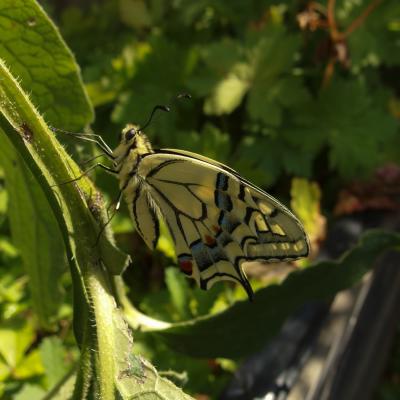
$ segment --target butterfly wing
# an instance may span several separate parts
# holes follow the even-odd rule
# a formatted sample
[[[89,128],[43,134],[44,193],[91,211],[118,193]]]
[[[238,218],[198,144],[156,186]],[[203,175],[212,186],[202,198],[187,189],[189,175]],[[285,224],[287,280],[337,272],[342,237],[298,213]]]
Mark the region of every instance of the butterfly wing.
[[[309,249],[308,239],[300,222],[288,209],[271,196],[242,178],[237,172],[217,162],[195,154],[178,150],[159,150],[154,153],[146,155],[142,158],[137,172],[142,180],[140,195],[135,197],[132,205],[133,209],[143,209],[146,205],[156,211],[146,211],[143,215],[136,212],[135,219],[137,224],[142,230],[149,224],[153,233],[146,238],[142,233],[147,244],[153,247],[158,235],[158,225],[155,214],[164,219],[170,231],[176,247],[179,266],[185,274],[195,279],[201,288],[208,289],[218,280],[233,280],[241,283],[251,298],[253,292],[242,268],[243,262],[255,260],[275,261],[296,259],[308,255]]]
[[[137,231],[151,250],[154,250],[158,241],[160,233],[159,217],[156,213],[157,207],[152,200],[151,195],[146,189],[146,185],[139,180],[134,178],[136,180],[125,189],[125,195],[130,205],[130,212],[133,219],[134,219]]]

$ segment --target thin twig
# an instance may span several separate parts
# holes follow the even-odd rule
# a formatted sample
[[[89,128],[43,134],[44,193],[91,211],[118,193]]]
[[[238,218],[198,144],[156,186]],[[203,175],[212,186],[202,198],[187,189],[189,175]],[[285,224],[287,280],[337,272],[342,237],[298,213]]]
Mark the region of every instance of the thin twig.
[[[359,27],[369,15],[382,1],[383,0],[373,0],[365,9],[350,25],[342,35],[343,39],[344,38],[348,37],[351,33]]]
[[[335,0],[330,0],[328,1],[327,10],[327,14],[328,24],[330,32],[330,35],[333,41],[337,40],[340,35],[340,34],[337,29],[336,21],[335,16]]]
[[[340,42],[345,42],[346,38],[358,28],[359,28],[369,15],[383,0],[372,0],[370,4],[366,7],[360,15],[356,18],[353,21],[344,32],[340,32],[337,27],[335,15],[335,6],[336,0],[328,0],[327,9],[327,17],[330,37],[334,47],[336,50],[336,45]],[[327,87],[333,75],[334,71],[334,67],[337,60],[337,56],[331,56],[329,61],[325,69],[322,83],[322,87]]]

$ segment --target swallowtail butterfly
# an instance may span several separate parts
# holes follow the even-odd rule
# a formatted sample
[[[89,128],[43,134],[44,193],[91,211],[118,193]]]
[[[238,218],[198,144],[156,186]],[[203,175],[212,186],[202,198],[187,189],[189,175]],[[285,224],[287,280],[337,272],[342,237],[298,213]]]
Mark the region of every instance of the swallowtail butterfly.
[[[208,158],[184,150],[164,149],[154,150],[142,130],[134,125],[128,125],[122,132],[119,145],[112,151],[106,146],[106,154],[113,160],[114,169],[106,168],[118,176],[120,189],[125,198],[139,234],[150,249],[155,249],[160,233],[160,219],[164,220],[170,232],[176,248],[178,264],[183,273],[194,279],[202,289],[208,289],[218,280],[232,280],[242,284],[250,299],[254,294],[243,270],[243,263],[256,260],[273,261],[291,260],[307,256],[309,252],[309,243],[302,224],[286,207],[264,191],[243,178],[231,168]]]

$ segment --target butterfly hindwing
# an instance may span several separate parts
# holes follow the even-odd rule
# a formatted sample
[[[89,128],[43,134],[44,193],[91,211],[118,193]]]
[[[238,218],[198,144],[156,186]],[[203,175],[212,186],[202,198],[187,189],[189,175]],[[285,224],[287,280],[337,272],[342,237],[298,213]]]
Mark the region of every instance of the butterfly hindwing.
[[[242,269],[243,262],[254,260],[264,260],[271,261],[296,259],[307,255],[309,246],[305,233],[299,221],[290,211],[271,196],[242,178],[232,169],[207,158],[192,153],[176,150],[160,150],[142,157],[137,172],[143,181],[133,203],[132,215],[136,222],[140,233],[149,247],[153,248],[158,236],[158,215],[164,219],[175,242],[179,265],[186,274],[194,278],[203,289],[208,289],[217,281],[223,279],[239,281],[251,297],[252,290]]]
[[[141,183],[138,183],[135,188],[134,192],[127,195],[131,197],[131,214],[135,222],[137,230],[149,248],[153,250],[156,246],[160,234],[159,219],[156,213],[156,208],[154,204],[152,204],[152,200],[146,188],[145,184]]]

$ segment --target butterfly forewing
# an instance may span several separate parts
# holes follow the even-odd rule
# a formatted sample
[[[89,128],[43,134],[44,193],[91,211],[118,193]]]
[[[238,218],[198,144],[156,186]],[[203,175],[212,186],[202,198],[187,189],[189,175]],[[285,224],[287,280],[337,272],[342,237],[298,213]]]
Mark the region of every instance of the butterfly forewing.
[[[238,281],[243,285],[248,294],[252,296],[252,290],[242,269],[243,262],[254,260],[264,260],[268,261],[289,260],[307,256],[309,249],[308,240],[300,223],[290,211],[271,196],[242,178],[232,169],[214,161],[192,153],[176,150],[161,150],[142,155],[136,167],[134,180],[124,188],[132,216],[136,223],[138,231],[150,248],[154,248],[159,234],[158,218],[164,218],[175,243],[179,265],[184,273],[194,278],[203,289],[208,289],[217,281],[222,279]]]

